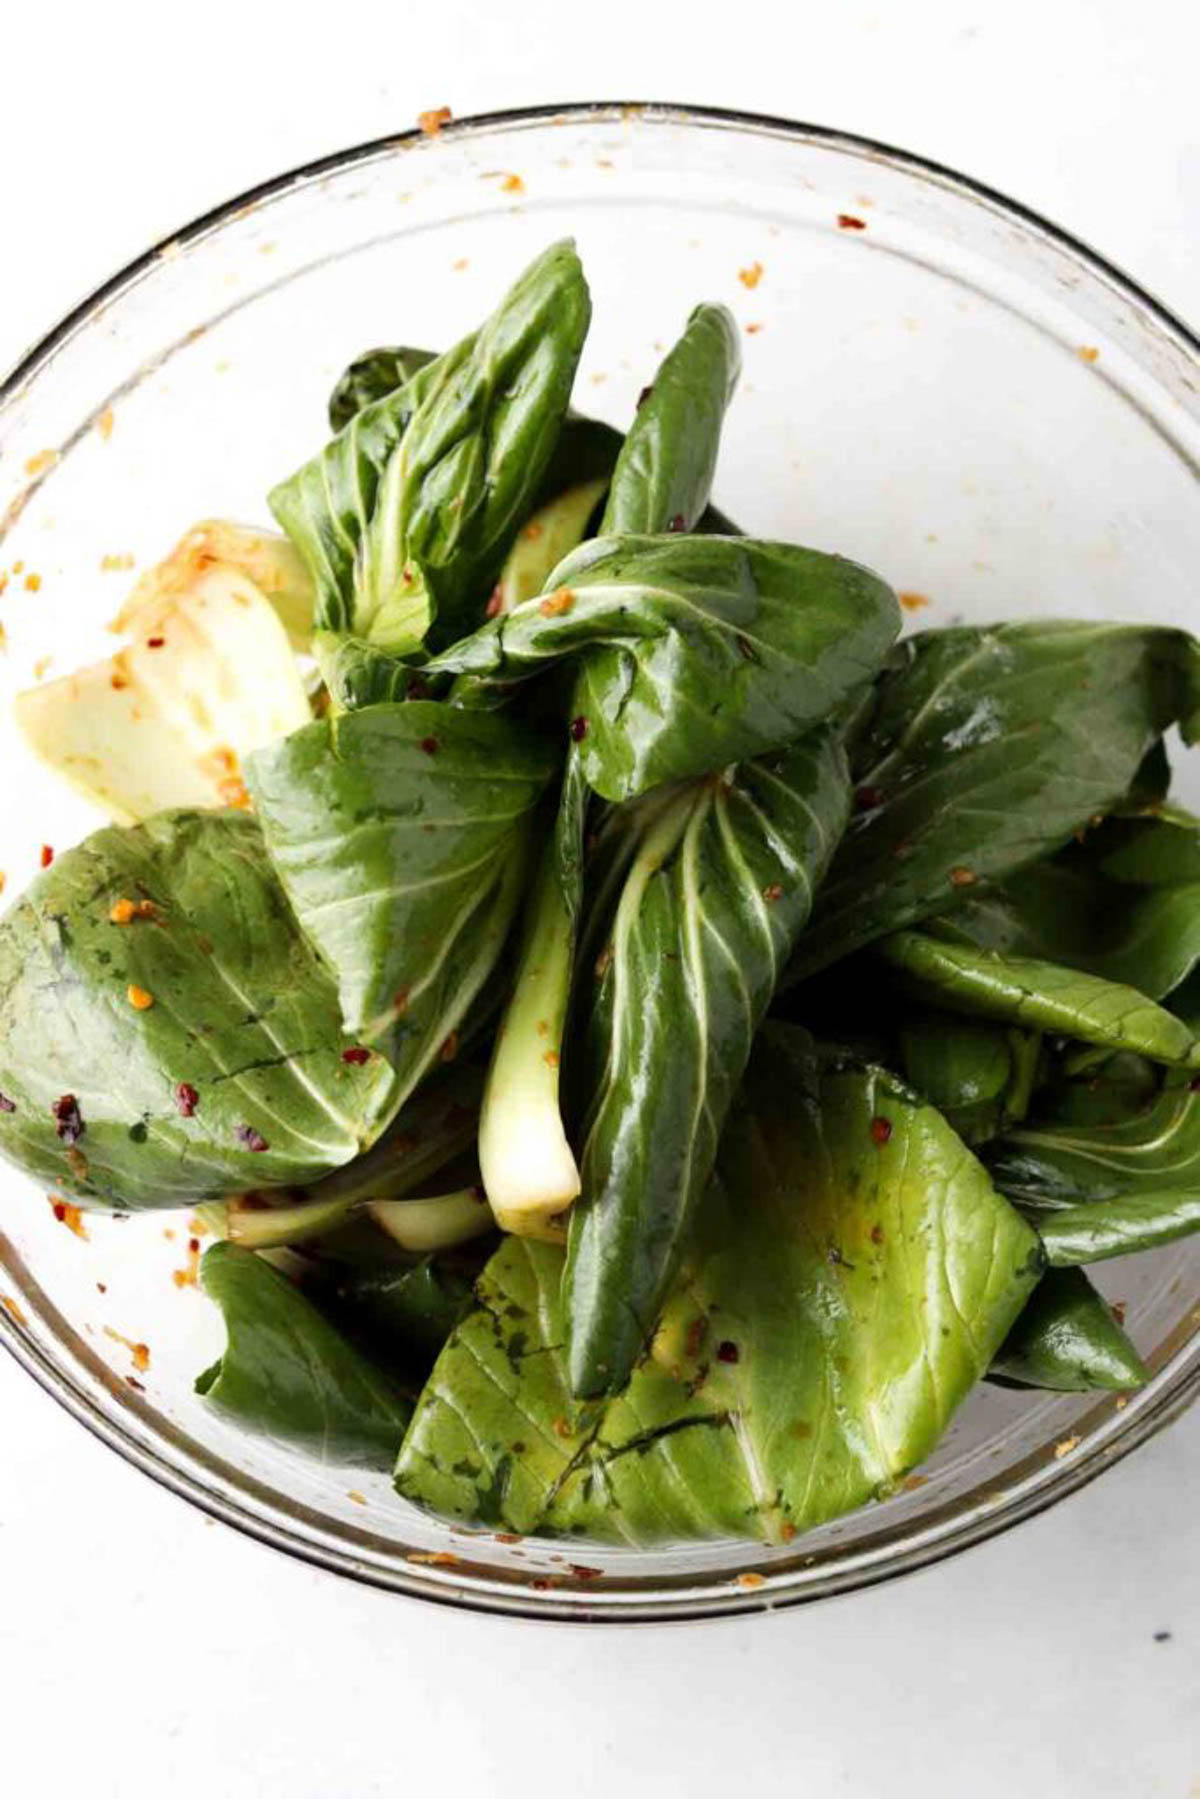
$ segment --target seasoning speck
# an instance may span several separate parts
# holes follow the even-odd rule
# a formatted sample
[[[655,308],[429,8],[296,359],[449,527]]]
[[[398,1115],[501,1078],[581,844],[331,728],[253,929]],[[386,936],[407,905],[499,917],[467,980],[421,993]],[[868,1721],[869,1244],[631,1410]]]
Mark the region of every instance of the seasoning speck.
[[[0,1092],[0,1113],[7,1114],[14,1114],[17,1110],[16,1104],[6,1095]]]
[[[559,1063],[559,1056],[557,1052],[553,1050],[549,1050],[543,1053],[543,1061],[547,1067],[553,1070],[558,1068]]]
[[[264,1153],[270,1148],[266,1139],[252,1126],[243,1123],[235,1126],[235,1135],[239,1143],[253,1153]]]
[[[579,715],[570,722],[569,733],[572,741],[576,743],[582,742],[586,738],[588,731],[588,721],[586,715]]]
[[[53,862],[55,853],[53,847],[43,843],[40,850],[40,866],[44,869],[49,868]]]
[[[431,756],[437,754],[439,747],[439,743],[436,736],[431,735],[420,740],[419,747],[423,753]]]
[[[1054,1445],[1054,1459],[1061,1459],[1076,1449],[1082,1440],[1078,1434],[1064,1439]]]
[[[738,270],[738,278],[742,285],[749,290],[757,288],[764,272],[762,263],[756,260],[750,266]]]
[[[25,576],[23,585],[26,591],[35,592],[39,591],[42,583],[42,579],[40,575],[32,572]]]
[[[371,1053],[368,1048],[361,1046],[353,1046],[341,1051],[341,1059],[344,1063],[356,1066],[364,1065],[369,1061]]]
[[[840,230],[861,231],[866,230],[866,222],[858,216],[840,212],[837,216],[837,225]]]
[[[890,1141],[893,1130],[892,1124],[887,1118],[880,1116],[872,1117],[870,1125],[870,1133],[873,1143],[879,1147],[883,1147]]]
[[[485,610],[485,618],[490,619],[497,617],[505,610],[503,587],[498,583],[494,588],[488,600]]]
[[[508,193],[524,193],[525,185],[521,177],[514,173],[510,173],[501,181],[501,190]]]
[[[9,1296],[3,1294],[0,1298],[0,1304],[17,1325],[25,1325],[27,1320],[25,1315],[15,1300]]]
[[[97,429],[102,441],[108,442],[112,435],[114,424],[114,410],[110,407],[104,409],[97,418]]]
[[[85,1132],[86,1128],[76,1096],[72,1094],[65,1094],[51,1104],[51,1111],[56,1123],[56,1132],[60,1139],[69,1145],[75,1144]]]
[[[109,921],[115,925],[126,926],[137,920],[153,919],[156,915],[156,908],[153,902],[145,899],[137,901],[122,897],[117,899],[110,908]]]
[[[973,885],[977,882],[978,877],[974,871],[962,866],[956,866],[950,872],[950,883],[957,887],[963,887]]]
[[[81,1207],[63,1200],[60,1196],[50,1195],[49,1202],[54,1218],[84,1242],[89,1240],[88,1233],[84,1225]]]
[[[737,1364],[740,1359],[740,1352],[737,1344],[730,1340],[723,1340],[718,1345],[716,1351],[716,1357],[719,1362],[731,1365]]]
[[[565,615],[572,609],[575,603],[575,594],[568,588],[560,588],[540,602],[539,612],[546,617]]]
[[[182,1117],[191,1118],[195,1113],[199,1104],[199,1094],[196,1088],[189,1083],[183,1082],[176,1086],[174,1098],[177,1110]]]
[[[784,890],[781,884],[777,883],[771,883],[763,889],[763,898],[767,901],[772,903],[776,902],[783,897]]]
[[[450,108],[443,106],[435,109],[428,109],[419,113],[417,123],[422,133],[429,137],[436,137],[445,125],[451,121],[452,115]]]
[[[135,984],[129,984],[126,991],[126,997],[129,1004],[135,1011],[146,1011],[152,1008],[155,1003],[154,996],[147,990]]]
[[[931,603],[929,597],[920,592],[910,591],[900,591],[897,596],[901,607],[908,611],[916,611],[928,607]]]
[[[1080,359],[1087,364],[1095,364],[1100,354],[1098,347],[1085,345],[1078,348],[1077,353]]]
[[[353,1502],[364,1507],[367,1503],[366,1497],[361,1491],[353,1490],[347,1490],[347,1498]]]
[[[439,1059],[444,1063],[452,1062],[456,1058],[459,1048],[459,1035],[458,1031],[452,1031],[445,1039],[439,1052]]]
[[[24,471],[27,477],[32,479],[43,473],[56,464],[59,458],[59,454],[57,450],[49,448],[41,451],[28,459],[24,465]]]
[[[762,1574],[752,1571],[740,1574],[736,1577],[738,1585],[744,1589],[751,1590],[759,1588],[765,1584],[765,1578]]]

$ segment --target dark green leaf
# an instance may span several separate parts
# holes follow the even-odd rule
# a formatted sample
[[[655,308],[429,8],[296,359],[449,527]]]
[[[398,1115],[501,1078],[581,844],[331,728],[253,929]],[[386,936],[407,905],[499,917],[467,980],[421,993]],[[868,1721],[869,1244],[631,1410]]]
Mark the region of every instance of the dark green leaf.
[[[252,1252],[219,1242],[206,1252],[201,1263],[201,1286],[222,1310],[229,1340],[222,1358],[198,1378],[195,1390],[236,1423],[279,1441],[300,1446],[326,1463],[387,1468],[391,1464],[411,1413],[410,1403],[323,1318],[319,1310],[287,1279]]]
[[[1153,999],[1162,999],[1185,980],[1200,958],[1200,884],[1140,886],[1108,880],[1085,856],[1064,853],[972,898],[927,929],[941,937],[1004,954],[1060,963],[1133,988]]]
[[[897,974],[921,1001],[959,1012],[1050,1032],[1114,1050],[1131,1050],[1167,1064],[1185,1064],[1200,1058],[1200,1048],[1186,1024],[1133,989],[1056,964],[983,950],[916,931],[903,931],[882,940],[871,954]]]
[[[933,1110],[920,1105],[876,1070],[817,1070],[803,1033],[773,1027],[764,1033],[722,1147],[720,1179],[709,1187],[691,1249],[648,1358],[618,1398],[580,1407],[571,1397],[562,1350],[561,1255],[551,1246],[508,1238],[481,1277],[480,1304],[452,1336],[420,1401],[397,1465],[397,1486],[404,1496],[444,1514],[522,1532],[568,1532],[626,1544],[735,1534],[778,1542],[888,1492],[932,1449],[955,1409],[997,1351],[1041,1272],[1036,1239]]]
[[[944,1111],[998,1099],[1008,1086],[1012,1070],[1012,1056],[1005,1030],[935,1013],[910,1011],[898,1030],[903,1074],[929,1103]]]
[[[442,1257],[425,1256],[413,1266],[353,1270],[344,1273],[327,1302],[350,1335],[360,1337],[376,1358],[424,1380],[452,1330],[474,1306],[474,1280]]]
[[[553,757],[541,742],[501,715],[461,712],[427,701],[377,706],[316,723],[248,759],[247,774],[270,853],[301,924],[336,975],[346,1026],[364,1042],[386,1044],[396,1063],[402,1095],[409,1092],[465,1017],[500,955],[523,884],[532,811],[553,772]]]
[[[567,1273],[568,1361],[572,1388],[583,1396],[622,1388],[651,1328],[677,1267],[691,1213],[710,1175],[720,1134],[757,1030],[844,823],[849,799],[844,755],[834,734],[820,731],[777,758],[742,764],[725,777],[655,794],[609,828],[629,835],[623,877],[591,995],[580,995],[586,1016],[579,1056],[587,1107],[581,1163],[582,1193],[571,1219]]]
[[[1062,1391],[1129,1390],[1142,1386],[1150,1376],[1136,1350],[1110,1308],[1081,1271],[1072,1268],[1047,1271],[992,1363],[991,1373],[1021,1385]]]
[[[1110,819],[1086,840],[1085,849],[1100,873],[1116,881],[1150,887],[1200,884],[1200,824],[1191,814],[1178,807],[1160,806],[1151,817]]]
[[[878,686],[873,710],[857,737],[853,763],[860,810],[847,833],[791,974],[797,980],[886,933],[945,910],[967,894],[973,882],[995,881],[1059,848],[1081,827],[1122,800],[1145,754],[1163,730],[1177,720],[1189,742],[1198,727],[1197,645],[1187,634],[1171,630],[1051,621],[929,631],[900,644]]]
[[[683,334],[662,363],[626,437],[613,474],[601,535],[690,531],[704,512],[711,490],[724,414],[739,375],[741,356],[736,324],[728,310],[721,305],[701,305],[693,311]]]
[[[359,413],[324,452],[270,494],[271,508],[308,563],[318,590],[317,629],[358,636],[380,650],[404,654],[421,644],[428,630],[446,642],[474,623],[516,531],[532,505],[558,439],[590,314],[587,286],[572,244],[553,245],[527,269],[480,331],[419,370],[408,384]]]
[[[549,594],[493,621],[436,660],[427,672],[458,674],[452,696],[460,704],[485,705],[505,697],[512,685],[573,658],[574,689],[569,707],[588,784],[606,799],[627,799],[665,781],[690,778],[787,743],[826,717],[854,689],[870,680],[898,630],[899,610],[891,589],[857,564],[793,546],[706,536],[600,538],[585,544],[555,570]]]
[[[385,347],[366,352],[348,365],[332,391],[328,405],[330,427],[336,433],[341,432],[350,421],[367,407],[405,387],[420,370],[435,360],[434,352],[408,347]]]
[[[1063,1208],[1037,1220],[1048,1262],[1055,1266],[1068,1266],[1101,1260],[1159,1247],[1187,1236],[1200,1229],[1200,1193],[1194,1189],[1188,1192],[1134,1193],[1122,1199]]]
[[[336,987],[298,930],[264,850],[259,825],[244,812],[160,814],[138,827],[104,829],[57,859],[0,925],[0,1089],[15,1109],[0,1109],[0,1148],[38,1178],[102,1204],[136,1209],[190,1204],[254,1187],[312,1181],[350,1161],[380,1133],[399,1101],[396,1079],[382,1055],[347,1064]],[[109,916],[119,900],[150,903],[152,914],[118,925]],[[54,1119],[51,1107],[74,1095],[84,1129]]]

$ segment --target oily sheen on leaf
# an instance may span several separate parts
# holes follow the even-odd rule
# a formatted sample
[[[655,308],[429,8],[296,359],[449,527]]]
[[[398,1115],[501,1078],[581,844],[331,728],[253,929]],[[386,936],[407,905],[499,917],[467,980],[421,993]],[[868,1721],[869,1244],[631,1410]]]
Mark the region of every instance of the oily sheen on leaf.
[[[803,1032],[771,1026],[761,1036],[689,1249],[649,1354],[617,1397],[581,1404],[573,1398],[562,1348],[561,1253],[549,1245],[509,1238],[480,1277],[478,1307],[453,1333],[420,1400],[397,1464],[396,1484],[402,1495],[446,1516],[523,1533],[563,1534],[628,1545],[731,1535],[780,1542],[889,1491],[932,1450],[953,1413],[1005,1339],[1041,1272],[1036,1238],[937,1114],[874,1069],[820,1067]]]
[[[253,818],[242,812],[163,813],[135,828],[107,828],[58,858],[0,924],[0,1150],[37,1178],[101,1206],[131,1209],[187,1205],[251,1188],[307,1183],[350,1161],[378,1135],[399,1102],[395,1077],[387,1059],[375,1053],[347,1062],[336,986],[296,925]]]

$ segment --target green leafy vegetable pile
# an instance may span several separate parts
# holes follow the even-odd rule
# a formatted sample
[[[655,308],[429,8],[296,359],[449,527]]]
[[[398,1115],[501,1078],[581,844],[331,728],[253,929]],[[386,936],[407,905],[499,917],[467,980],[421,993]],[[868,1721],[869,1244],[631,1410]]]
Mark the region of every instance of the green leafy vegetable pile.
[[[1147,1369],[1080,1265],[1177,1240],[1200,1222],[1200,823],[1167,801],[1166,732],[1200,735],[1200,648],[1181,630],[1040,620],[900,635],[897,598],[877,575],[834,554],[745,536],[710,505],[722,419],[739,377],[738,334],[722,306],[698,306],[622,433],[569,410],[591,299],[573,245],[557,243],[525,271],[482,327],[445,352],[383,347],[352,362],[329,402],[334,438],[269,496],[287,542],[212,520],[183,542],[122,618],[143,683],[169,668],[170,755],[156,756],[154,719],[106,699],[103,728],[62,729],[67,703],[125,689],[120,657],[23,705],[34,745],[120,817],[49,867],[0,924],[0,1150],[42,1182],[117,1212],[202,1204],[223,1238],[203,1258],[202,1286],[224,1312],[229,1343],[197,1389],[232,1421],[337,1461],[394,1467],[397,1491],[416,1504],[477,1525],[632,1543],[729,1533],[778,1542],[898,1487],[980,1378],[1068,1391],[1138,1387]],[[277,736],[221,671],[214,622],[242,608],[269,649]],[[225,692],[227,741],[196,725],[194,642],[204,644],[203,693]],[[195,810],[205,780],[227,804]]]

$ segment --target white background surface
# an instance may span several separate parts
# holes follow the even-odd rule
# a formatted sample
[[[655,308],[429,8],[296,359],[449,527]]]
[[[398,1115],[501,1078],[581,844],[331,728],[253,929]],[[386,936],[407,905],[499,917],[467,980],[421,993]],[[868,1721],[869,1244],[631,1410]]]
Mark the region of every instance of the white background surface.
[[[1013,1799],[1200,1799],[1200,1415],[1192,1417],[1064,1506],[955,1562],[886,1589],[782,1616],[716,1625],[590,1631],[464,1617],[359,1588],[285,1560],[201,1517],[98,1446],[6,1361],[0,1361],[0,1779],[14,1795],[86,1794],[92,1799],[475,1795],[789,1793],[808,1799]],[[148,243],[235,191],[309,157],[411,124],[420,109],[448,103],[457,114],[536,102],[625,97],[702,101],[784,114],[863,132],[950,163],[1050,214],[1131,272],[1189,321],[1200,324],[1200,117],[1196,105],[1200,18],[1192,0],[1027,0],[900,3],[612,0],[592,9],[556,0],[434,0],[306,8],[213,0],[201,8],[45,1],[5,12],[0,125],[0,364],[10,364],[71,302]]]

